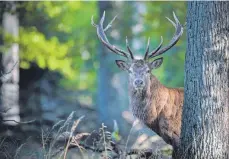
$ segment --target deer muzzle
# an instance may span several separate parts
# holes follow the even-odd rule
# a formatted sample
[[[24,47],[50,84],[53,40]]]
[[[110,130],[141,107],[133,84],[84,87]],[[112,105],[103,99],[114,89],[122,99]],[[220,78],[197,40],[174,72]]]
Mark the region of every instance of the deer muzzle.
[[[142,89],[145,85],[144,81],[141,79],[135,79],[133,83],[133,84],[136,90],[137,89]]]

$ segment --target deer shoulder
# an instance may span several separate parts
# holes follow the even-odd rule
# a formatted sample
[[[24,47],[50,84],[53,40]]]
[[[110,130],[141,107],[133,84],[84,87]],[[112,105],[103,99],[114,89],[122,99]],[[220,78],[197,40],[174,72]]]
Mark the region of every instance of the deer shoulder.
[[[152,96],[155,96],[151,98],[151,104],[150,104],[148,109],[149,115],[148,121],[148,126],[164,139],[166,142],[174,146],[178,145],[179,141],[181,126],[182,111],[184,94],[183,88],[169,88],[161,84],[160,83],[160,87],[159,87],[157,92]]]

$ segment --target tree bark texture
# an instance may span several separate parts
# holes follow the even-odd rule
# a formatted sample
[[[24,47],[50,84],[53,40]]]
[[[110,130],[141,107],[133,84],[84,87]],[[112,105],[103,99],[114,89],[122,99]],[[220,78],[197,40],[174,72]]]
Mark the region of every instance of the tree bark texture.
[[[196,1],[194,2],[188,2],[187,23],[187,37],[188,39],[185,68],[185,98],[183,110],[183,114],[181,136],[181,142],[179,150],[175,158],[208,159],[228,158],[229,150],[229,107],[228,103],[229,93],[229,2],[200,2]]]
[[[4,120],[15,120],[13,121],[4,122],[11,125],[13,125],[17,124],[14,121],[20,122],[19,109],[19,84],[18,86],[19,80],[19,47],[17,43],[13,43],[5,53],[3,53],[2,58],[3,71],[1,75],[2,84],[1,91],[1,110],[7,112],[2,114]],[[4,33],[8,34],[14,37],[17,37],[19,32],[19,24],[17,15],[6,12],[3,15],[3,25]]]

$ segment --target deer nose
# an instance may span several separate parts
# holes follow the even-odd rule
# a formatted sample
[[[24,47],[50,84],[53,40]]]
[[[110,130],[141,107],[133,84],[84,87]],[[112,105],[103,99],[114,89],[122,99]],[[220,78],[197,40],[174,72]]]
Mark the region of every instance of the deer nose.
[[[143,86],[144,83],[143,80],[139,79],[137,79],[134,81],[134,85],[137,87],[139,87]]]

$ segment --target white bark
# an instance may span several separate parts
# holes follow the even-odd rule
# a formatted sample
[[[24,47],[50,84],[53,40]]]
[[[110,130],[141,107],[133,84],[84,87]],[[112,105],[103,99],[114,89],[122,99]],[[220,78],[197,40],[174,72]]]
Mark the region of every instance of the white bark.
[[[2,105],[1,109],[4,110],[2,111],[7,110],[7,112],[3,114],[3,119],[6,120],[14,120],[18,122],[20,121],[19,112],[19,84],[18,86],[19,78],[19,47],[17,43],[13,43],[7,51],[3,53],[2,58],[3,72],[2,80],[1,97]],[[18,20],[17,15],[13,15],[9,13],[4,13],[3,18],[3,25],[4,33],[12,35],[13,37],[17,37],[19,32],[19,24]],[[7,124],[13,125],[17,124],[13,121],[8,121]]]

